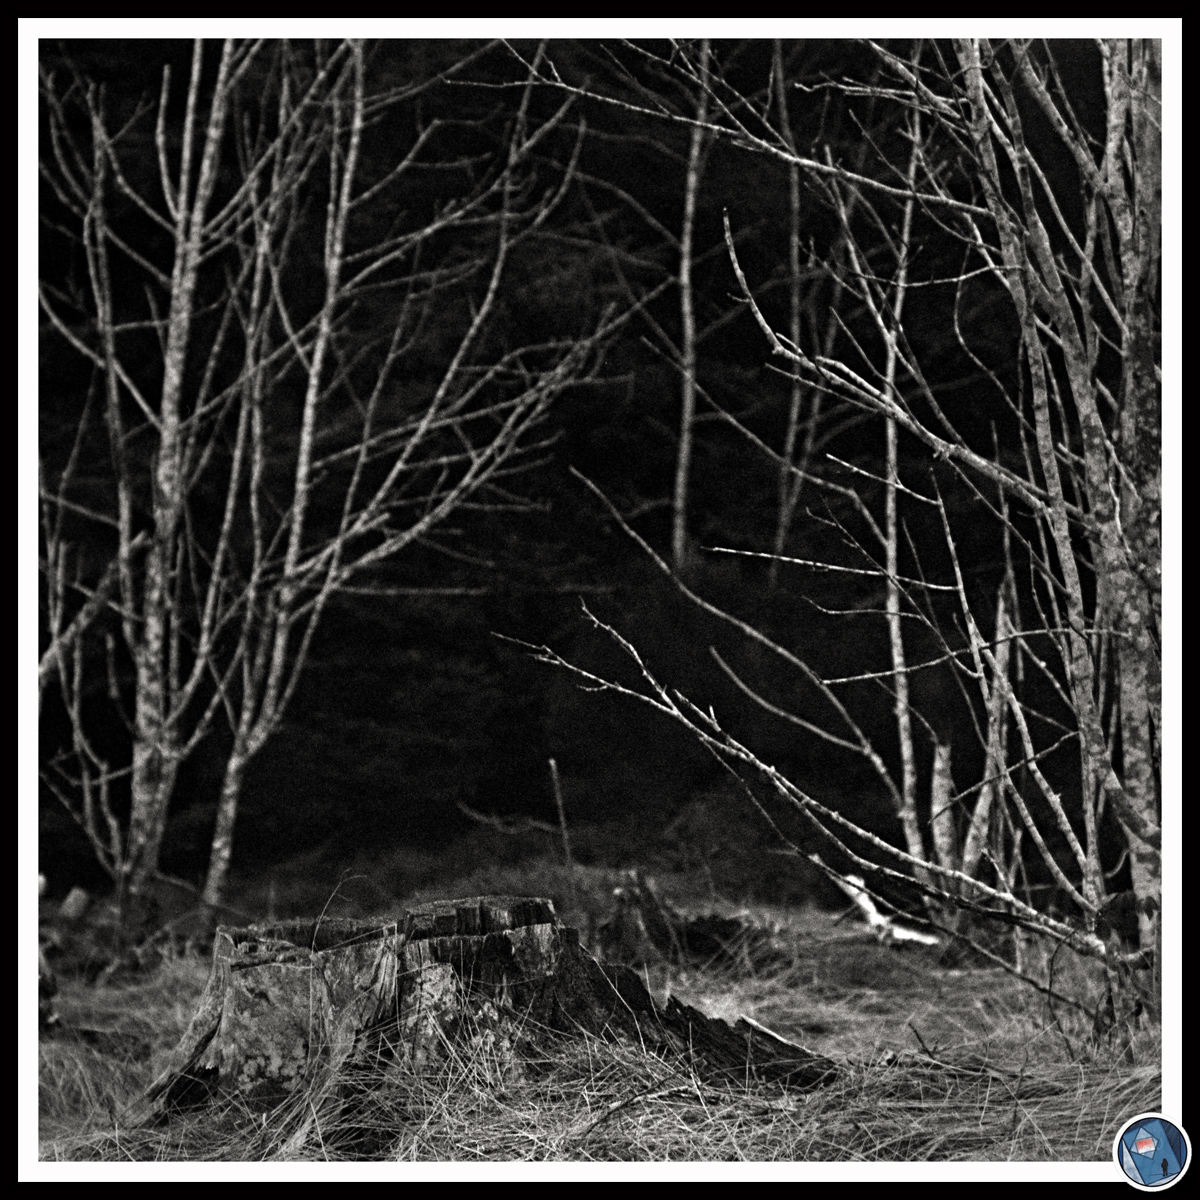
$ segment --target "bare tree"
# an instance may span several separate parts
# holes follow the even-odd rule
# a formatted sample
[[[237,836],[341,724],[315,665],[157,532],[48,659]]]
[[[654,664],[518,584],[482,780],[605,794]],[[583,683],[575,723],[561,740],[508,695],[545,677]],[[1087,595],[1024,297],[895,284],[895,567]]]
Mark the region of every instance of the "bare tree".
[[[103,89],[66,61],[42,72],[48,222],[80,269],[43,281],[40,303],[49,331],[93,368],[93,393],[61,418],[75,427],[70,450],[41,465],[48,642],[41,678],[56,680],[72,732],[71,743],[42,776],[76,818],[123,895],[138,896],[154,876],[179,767],[223,715],[231,734],[203,898],[218,904],[228,870],[237,809],[247,766],[279,727],[327,604],[351,580],[420,541],[469,507],[514,505],[506,480],[538,446],[534,432],[556,394],[586,372],[602,328],[539,344],[504,344],[491,335],[514,250],[536,233],[571,185],[570,167],[548,184],[539,180],[534,150],[561,130],[570,101],[541,121],[531,118],[528,87],[502,130],[473,129],[493,142],[466,148],[453,120],[412,120],[415,98],[454,77],[486,46],[428,77],[373,88],[372,49],[358,42],[301,44],[228,41],[216,51],[198,40],[182,95],[165,69],[158,101],[115,117]],[[89,728],[95,670],[113,706],[124,703],[123,661],[133,670],[128,759],[120,763]],[[427,186],[434,175],[467,181],[454,196]],[[128,821],[112,798],[116,780],[128,781]]]
[[[695,299],[692,272],[694,253],[696,208],[703,174],[708,94],[710,44],[706,39],[701,42],[698,53],[696,110],[689,143],[680,240],[679,279],[681,331],[680,361],[681,373],[681,408],[679,441],[672,498],[672,555],[676,571],[687,569],[688,553],[687,511],[696,409],[697,363]]]
[[[708,39],[672,42],[667,49],[630,42],[572,51],[570,65],[521,63],[561,93],[576,96],[604,112],[607,127],[590,129],[594,145],[609,146],[628,159],[622,172],[580,171],[591,211],[591,236],[603,245],[628,302],[637,307],[649,334],[644,344],[666,364],[679,397],[678,416],[671,421],[674,452],[670,493],[624,496],[626,514],[634,517],[669,507],[672,562],[683,574],[696,565],[697,525],[694,481],[696,449],[712,442],[703,435],[705,425],[737,426],[745,432],[744,411],[764,408],[762,398],[720,399],[720,354],[712,344],[738,316],[738,310],[712,298],[713,266],[725,257],[714,217],[714,190],[707,182],[715,136],[708,123],[713,87],[722,84],[709,73],[715,49]],[[822,409],[822,394],[809,389],[794,372],[788,372],[791,398],[778,473],[777,546],[783,548],[796,513],[809,463],[833,431],[862,418],[844,409],[834,414]],[[794,329],[807,320],[831,351],[839,329],[827,305],[828,279],[801,263],[800,175],[794,172],[788,261],[767,287],[787,291]],[[678,181],[678,207],[665,217],[650,194],[620,177],[632,175],[628,161],[654,166],[656,191],[664,180]],[[803,56],[775,44],[775,65],[767,89],[745,102],[779,106],[781,123],[790,128],[784,85],[784,61]],[[755,42],[723,45],[724,61],[736,61],[754,51]],[[665,291],[675,300],[677,323],[651,302]],[[736,227],[752,235],[761,222],[745,214],[734,214]],[[654,419],[653,426],[667,435],[667,423]],[[794,458],[803,465],[799,472],[789,469]],[[728,171],[728,163],[717,163],[718,174]],[[586,77],[586,86],[568,81]]]
[[[809,336],[819,343],[826,358],[833,354],[841,327],[843,301],[842,271],[812,272],[801,256],[805,238],[802,175],[797,161],[787,166],[789,213],[788,240],[788,337],[793,345],[801,345],[808,321]],[[816,454],[830,432],[824,389],[808,387],[800,373],[792,370],[785,436],[777,464],[777,503],[773,552],[780,557],[787,547],[805,485],[817,467]],[[789,100],[789,75],[781,41],[775,40],[772,67],[772,88],[777,108],[777,128],[786,145],[795,153],[796,141]],[[777,556],[769,565],[770,588],[776,588],[781,563]],[[833,431],[842,432],[847,415],[843,410],[833,422]],[[852,192],[845,199],[848,217],[857,205],[857,195]],[[859,170],[868,147],[864,141],[858,148]],[[828,293],[821,285],[828,280]],[[844,252],[844,245],[834,253]]]
[[[849,104],[869,105],[878,117],[861,135],[871,154],[851,168],[819,146],[803,153],[768,107],[740,103],[714,65],[705,131],[800,172],[837,218],[842,252],[825,255],[823,266],[865,318],[840,317],[842,354],[777,331],[761,310],[727,225],[729,252],[743,300],[775,357],[815,392],[883,420],[885,462],[843,463],[853,487],[826,474],[804,476],[843,501],[867,537],[833,514],[852,556],[839,563],[784,558],[777,544],[764,558],[879,581],[892,662],[880,670],[826,679],[783,645],[678,586],[798,669],[830,707],[833,722],[783,709],[726,666],[737,685],[766,709],[869,760],[895,804],[906,849],[866,833],[783,777],[707,713],[658,683],[630,643],[611,629],[644,671],[640,698],[688,726],[728,764],[756,772],[864,868],[914,880],[934,905],[988,906],[1119,965],[1158,959],[1161,615],[1159,302],[1161,49],[1155,41],[1106,41],[1089,50],[1063,44],[974,40],[895,49],[867,43],[875,66],[860,79],[829,86]],[[955,795],[948,746],[909,700],[909,679],[934,666],[952,667],[983,751],[984,778]],[[890,686],[900,735],[899,781],[843,698],[845,686],[868,681]],[[1107,941],[1117,869],[1101,862],[1103,825],[1111,816],[1125,837],[1141,959]],[[981,603],[960,557],[960,546],[987,521],[1002,577]],[[904,508],[929,514],[943,533],[942,567],[928,565],[929,548],[902,537]],[[1017,886],[1033,863],[1058,887],[1071,915],[1059,915]],[[935,361],[941,355],[971,369],[973,403],[952,402]],[[916,621],[941,645],[936,661],[911,662],[903,629]],[[919,817],[914,722],[933,742],[933,764]],[[1044,764],[1071,741],[1077,749],[1074,779],[1053,778]],[[941,338],[917,331],[910,318],[915,296],[943,322]],[[942,494],[950,482],[975,504],[968,526]],[[1063,57],[1089,94],[1087,111],[1066,81]],[[874,849],[870,860],[846,842],[848,831]],[[966,316],[987,308],[987,323]]]

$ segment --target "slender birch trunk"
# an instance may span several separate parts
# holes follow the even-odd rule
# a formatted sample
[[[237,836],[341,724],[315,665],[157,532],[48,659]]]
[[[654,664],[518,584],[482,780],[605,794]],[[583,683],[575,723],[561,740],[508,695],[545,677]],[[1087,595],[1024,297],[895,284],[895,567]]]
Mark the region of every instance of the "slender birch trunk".
[[[885,605],[893,672],[894,706],[901,762],[901,806],[898,814],[908,851],[916,860],[925,861],[926,852],[917,810],[917,776],[907,664],[903,636],[899,574],[899,533],[897,491],[899,482],[898,431],[895,419],[889,415],[885,420],[886,438],[885,538],[886,569]],[[899,335],[907,291],[908,252],[914,207],[910,199],[905,205],[899,244],[899,258],[890,314],[883,316],[887,324],[887,354],[884,372],[885,387],[889,396],[895,396]],[[918,118],[913,114],[913,146],[908,169],[910,188],[915,175],[919,137]]]
[[[692,273],[695,216],[702,174],[708,99],[709,41],[703,39],[700,50],[699,79],[695,118],[690,141],[680,242],[679,280],[681,324],[681,415],[672,504],[672,559],[676,570],[684,574],[689,566],[688,503],[696,403],[696,323]]]

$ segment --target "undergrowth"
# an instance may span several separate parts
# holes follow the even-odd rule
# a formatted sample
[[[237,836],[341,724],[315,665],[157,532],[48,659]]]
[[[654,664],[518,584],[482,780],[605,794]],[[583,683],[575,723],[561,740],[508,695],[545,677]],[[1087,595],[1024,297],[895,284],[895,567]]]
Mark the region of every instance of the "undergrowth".
[[[175,1117],[158,1128],[129,1129],[122,1115],[160,1070],[186,1026],[207,976],[207,963],[193,956],[169,960],[149,977],[102,987],[61,980],[61,1032],[40,1043],[40,1150],[43,1160],[172,1161],[372,1160],[377,1161],[746,1161],[1107,1160],[1117,1128],[1130,1115],[1159,1105],[1161,1044],[1157,1027],[1124,1028],[1098,1039],[1089,1017],[1101,980],[1087,962],[1058,963],[1055,1003],[995,967],[945,969],[934,953],[881,947],[858,928],[817,910],[763,910],[758,913],[793,950],[790,958],[758,972],[745,963],[645,964],[638,969],[657,998],[671,994],[715,1017],[747,1016],[843,1065],[834,1081],[809,1091],[788,1091],[777,1085],[716,1085],[633,1044],[586,1035],[542,1038],[517,1070],[482,1044],[472,1050],[450,1045],[440,1069],[419,1075],[396,1066],[367,1080],[346,1076],[299,1095],[264,1118],[229,1102]],[[526,868],[518,879],[480,873],[442,889],[442,895],[538,889],[536,873]],[[580,925],[590,903],[577,878],[555,869],[544,872]]]

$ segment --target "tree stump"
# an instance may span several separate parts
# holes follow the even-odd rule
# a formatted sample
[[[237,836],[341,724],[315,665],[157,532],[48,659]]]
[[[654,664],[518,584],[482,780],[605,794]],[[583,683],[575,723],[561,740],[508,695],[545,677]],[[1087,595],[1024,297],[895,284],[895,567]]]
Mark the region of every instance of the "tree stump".
[[[129,1116],[138,1123],[165,1119],[176,1109],[226,1096],[254,1113],[267,1113],[296,1095],[337,1092],[351,1074],[361,1084],[375,1070],[427,1071],[453,1053],[481,1045],[519,1072],[522,1054],[546,1034],[587,1032],[606,1038],[633,1038],[653,1054],[678,1057],[700,1075],[737,1081],[773,1080],[795,1087],[812,1087],[833,1077],[833,1063],[744,1019],[732,1026],[672,999],[658,1007],[634,972],[622,967],[601,967],[580,945],[576,931],[560,924],[551,901],[539,898],[486,896],[427,904],[407,911],[395,921],[298,920],[240,928],[217,928],[211,973],[195,1015],[165,1069]]]

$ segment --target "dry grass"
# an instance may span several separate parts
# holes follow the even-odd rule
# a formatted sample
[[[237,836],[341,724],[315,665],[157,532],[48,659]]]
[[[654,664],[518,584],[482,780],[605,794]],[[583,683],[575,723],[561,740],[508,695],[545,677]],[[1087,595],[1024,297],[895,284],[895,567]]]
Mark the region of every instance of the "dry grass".
[[[647,984],[660,996],[670,991],[714,1016],[746,1015],[846,1065],[836,1082],[806,1093],[765,1086],[717,1087],[632,1045],[586,1037],[543,1039],[539,1056],[515,1071],[486,1047],[451,1048],[441,1073],[418,1075],[395,1069],[369,1080],[335,1080],[339,1094],[307,1092],[264,1120],[232,1105],[175,1118],[163,1128],[126,1131],[119,1115],[155,1075],[189,1019],[208,964],[186,959],[166,963],[153,977],[133,986],[98,988],[64,982],[60,1008],[65,1026],[98,1031],[88,1040],[59,1037],[41,1045],[41,1157],[51,1160],[114,1160],[639,1161],[1104,1160],[1124,1118],[1159,1106],[1161,1045],[1157,1030],[1143,1029],[1097,1044],[1086,1015],[1061,1003],[1051,1012],[1044,999],[1000,970],[944,970],[930,953],[890,950],[816,911],[763,912],[784,928],[794,950],[791,960],[762,973],[730,966],[646,969]],[[1058,985],[1065,993],[1091,1000],[1098,985],[1086,963],[1058,963]],[[478,890],[510,890],[514,879],[480,878]]]

